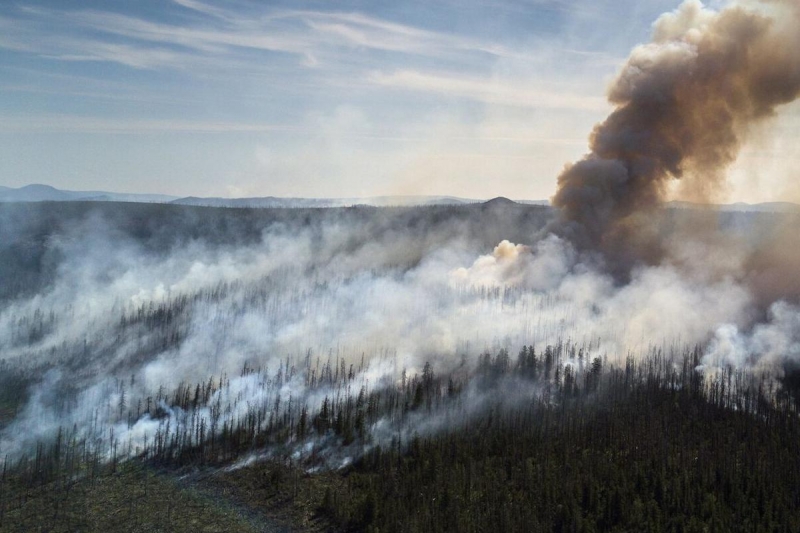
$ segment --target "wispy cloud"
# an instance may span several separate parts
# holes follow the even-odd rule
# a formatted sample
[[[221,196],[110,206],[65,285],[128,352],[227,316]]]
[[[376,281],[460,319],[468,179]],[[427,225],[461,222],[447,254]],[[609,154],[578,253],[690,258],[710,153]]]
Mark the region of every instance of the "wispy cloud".
[[[36,55],[40,57],[68,61],[100,61],[117,63],[135,68],[180,67],[186,64],[187,57],[178,51],[139,43],[123,43],[87,37],[69,30],[48,30],[45,23],[40,20],[14,20],[0,16],[0,48]]]
[[[331,13],[315,11],[290,11],[281,16],[298,18],[304,21],[309,27],[325,37],[325,42],[354,46],[360,46],[374,49],[438,57],[444,57],[466,52],[477,52],[500,57],[518,57],[522,54],[498,43],[482,41],[452,34],[431,31],[391,22],[357,13]]]
[[[266,124],[223,121],[205,121],[157,119],[122,119],[69,115],[42,115],[40,116],[0,116],[0,133],[51,132],[109,133],[124,134],[139,134],[165,132],[208,133],[257,132],[284,131],[294,129],[286,126]]]
[[[479,53],[514,58],[518,53],[496,43],[484,42],[450,34],[425,30],[358,13],[349,13],[293,10],[271,11],[260,17],[249,17],[191,0],[175,0],[181,6],[213,16],[215,24],[190,20],[174,23],[156,22],[133,16],[105,11],[64,11],[40,9],[25,11],[25,16],[15,19],[0,18],[0,47],[57,59],[76,61],[110,61],[137,68],[178,67],[189,61],[196,62],[198,56],[228,59],[235,49],[247,49],[298,55],[302,64],[308,65],[310,57],[333,56],[338,52],[350,52],[355,48],[392,52],[438,58],[451,58],[469,53]],[[88,31],[78,32],[77,27]]]
[[[440,94],[488,103],[522,107],[576,109],[590,111],[600,111],[608,109],[609,105],[604,98],[599,97],[565,93],[560,91],[546,90],[529,85],[504,79],[488,79],[456,74],[437,74],[412,70],[399,70],[391,73],[373,72],[368,77],[369,82],[385,87]]]
[[[223,9],[195,0],[173,0],[174,3],[188,9],[199,12],[206,15],[225,20],[231,20],[232,18],[227,10]]]

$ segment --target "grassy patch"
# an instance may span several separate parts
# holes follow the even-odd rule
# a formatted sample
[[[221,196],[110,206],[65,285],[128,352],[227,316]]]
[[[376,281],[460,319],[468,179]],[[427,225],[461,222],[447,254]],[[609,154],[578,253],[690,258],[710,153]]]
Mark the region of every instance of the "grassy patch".
[[[54,533],[78,531],[89,532],[239,532],[244,533],[262,530],[223,500],[216,500],[203,493],[181,483],[174,477],[157,473],[136,463],[129,463],[95,478],[70,482],[58,481],[34,488],[9,491],[10,487],[4,487],[5,492],[0,498],[0,532],[50,531]]]
[[[326,493],[341,486],[341,474],[333,472],[321,472],[310,475],[301,469],[272,462],[260,462],[228,472],[223,472],[208,479],[207,483],[224,493],[228,499],[240,502],[249,508],[274,518],[293,529],[312,532],[335,531],[328,519],[320,512]]]

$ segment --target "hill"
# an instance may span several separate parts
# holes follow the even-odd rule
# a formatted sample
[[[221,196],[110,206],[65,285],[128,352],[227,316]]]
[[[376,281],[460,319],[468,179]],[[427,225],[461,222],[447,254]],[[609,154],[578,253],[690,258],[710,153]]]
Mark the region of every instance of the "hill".
[[[0,202],[32,202],[55,201],[108,201],[131,202],[161,203],[171,201],[177,197],[167,195],[155,194],[115,193],[103,191],[82,191],[60,190],[48,185],[40,184],[32,184],[18,188],[0,187]]]

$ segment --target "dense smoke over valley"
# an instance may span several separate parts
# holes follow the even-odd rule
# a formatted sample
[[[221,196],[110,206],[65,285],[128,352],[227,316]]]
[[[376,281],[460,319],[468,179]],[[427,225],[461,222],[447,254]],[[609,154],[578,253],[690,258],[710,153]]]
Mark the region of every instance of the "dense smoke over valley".
[[[352,447],[326,458],[337,467],[371,446],[464,423],[503,393],[503,401],[512,405],[548,396],[549,386],[513,378],[471,379],[475,370],[506,376],[510,357],[522,349],[518,364],[524,370],[528,354],[544,354],[547,378],[561,384],[580,378],[588,391],[602,365],[620,368],[652,357],[671,370],[691,360],[688,371],[711,379],[737,372],[739,386],[756,374],[776,385],[800,363],[800,323],[796,215],[788,213],[737,213],[698,209],[667,209],[663,204],[675,179],[684,197],[709,201],[725,190],[725,173],[752,129],[800,95],[800,10],[794,0],[736,3],[716,13],[691,0],[655,23],[653,41],[634,50],[609,92],[615,111],[591,133],[591,154],[563,170],[551,207],[521,205],[501,199],[477,205],[388,208],[294,209],[232,209],[126,204],[0,204],[0,459],[16,460],[64,432],[105,460],[196,447],[235,430],[252,431],[251,442],[266,428],[288,428],[281,443],[299,458],[334,442]],[[418,386],[417,408],[441,389],[460,399],[439,412],[421,414],[395,398],[383,417],[376,406],[359,424],[360,436],[331,438],[329,405],[366,405],[365,395],[395,389],[410,391],[409,382]],[[271,454],[266,445],[253,452]]]
[[[624,286],[554,234],[528,245],[512,243],[540,232],[556,215],[548,208],[497,201],[475,206],[383,209],[299,210],[236,210],[151,206],[80,206],[55,217],[45,215],[46,207],[3,206],[5,234],[23,268],[35,262],[41,275],[14,294],[7,294],[1,316],[4,394],[25,398],[2,429],[2,454],[13,457],[56,435],[61,427],[97,444],[100,456],[138,454],[160,438],[203,423],[206,435],[261,411],[298,418],[304,409],[314,412],[330,399],[393,386],[405,376],[423,375],[426,365],[439,374],[469,375],[486,353],[515,352],[522,346],[558,349],[563,364],[587,366],[595,358],[617,365],[658,352],[680,357],[698,345],[707,346],[702,364],[710,370],[728,367],[766,369],[779,375],[786,360],[795,360],[797,310],[788,303],[774,304],[768,322],[754,326],[753,300],[747,288],[732,280],[705,278],[699,251],[695,273],[670,265],[637,268]],[[732,238],[752,244],[794,215],[711,214]],[[409,416],[398,422],[378,418],[369,430],[376,441],[438,429],[459,419]],[[459,417],[479,412],[491,396],[474,391]],[[539,388],[527,385],[505,399],[511,403],[540,394]],[[709,212],[665,212],[665,219],[707,219]],[[174,398],[191,397],[190,405],[176,406]],[[13,277],[14,261],[5,262],[6,275]]]

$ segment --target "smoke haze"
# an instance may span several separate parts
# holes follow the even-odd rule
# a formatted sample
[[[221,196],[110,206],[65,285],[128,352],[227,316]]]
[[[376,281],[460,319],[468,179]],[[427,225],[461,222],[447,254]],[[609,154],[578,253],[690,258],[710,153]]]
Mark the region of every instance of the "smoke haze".
[[[529,238],[551,223],[555,214],[550,208],[493,202],[473,206],[388,209],[246,210],[100,204],[71,208],[46,230],[41,225],[47,205],[4,207],[7,241],[18,244],[44,232],[40,269],[53,274],[30,295],[6,299],[0,317],[5,383],[30,383],[24,405],[0,433],[0,452],[14,457],[65,428],[76,428],[79,437],[108,444],[110,434],[133,455],[159,434],[175,435],[193,419],[218,429],[278,403],[297,417],[302,408],[317,409],[326,398],[356,393],[308,384],[325,366],[354,374],[353,382],[368,391],[397,383],[402,373],[419,374],[427,362],[440,374],[474,368],[483,352],[516,351],[521,346],[573,346],[586,356],[618,363],[659,350],[677,356],[693,346],[711,344],[703,364],[709,372],[732,364],[779,373],[786,358],[794,358],[796,308],[777,303],[766,322],[758,323],[750,290],[733,279],[718,279],[707,272],[704,249],[683,248],[683,263],[636,267],[623,286],[568,241],[552,234],[532,243]],[[732,213],[713,215],[730,239],[752,243],[784,222],[785,215]],[[413,416],[398,426],[385,419],[370,429],[377,440],[447,427],[452,420]],[[189,414],[164,402],[171,391],[210,381],[227,383]],[[465,412],[476,413],[496,395],[475,390]],[[710,213],[671,211],[677,220],[704,220]],[[149,401],[160,402],[161,416],[141,415]],[[536,390],[522,391],[506,400],[529,398]],[[501,236],[531,242],[519,245]]]
[[[696,348],[702,353],[699,370],[711,374],[728,367],[762,371],[779,378],[788,364],[800,365],[798,215],[662,209],[670,184],[678,179],[682,196],[707,201],[725,192],[725,172],[753,128],[800,95],[800,6],[786,1],[737,2],[717,13],[692,0],[655,22],[653,41],[635,49],[608,93],[616,109],[591,135],[591,154],[563,170],[551,209],[498,200],[475,206],[384,209],[232,210],[172,206],[72,205],[55,214],[45,206],[0,206],[2,275],[17,282],[3,286],[0,308],[0,347],[4,384],[21,383],[24,404],[0,428],[0,455],[17,456],[66,427],[92,442],[122,442],[133,456],[157,435],[179,435],[179,427],[201,420],[213,435],[224,425],[273,408],[298,418],[302,408],[317,409],[329,398],[358,394],[332,380],[330,386],[310,386],[325,368],[353,376],[351,381],[369,392],[423,371],[427,362],[439,373],[475,367],[483,353],[529,346],[572,346],[588,357],[616,363],[658,352],[676,356]],[[377,440],[447,426],[448,420],[411,418],[399,425],[382,419],[368,429]],[[166,402],[168,391],[208,382],[212,394],[189,413]],[[489,394],[474,390],[465,412],[478,410]],[[141,404],[157,401],[160,415],[142,414]],[[525,390],[508,397],[529,398],[535,391]]]

